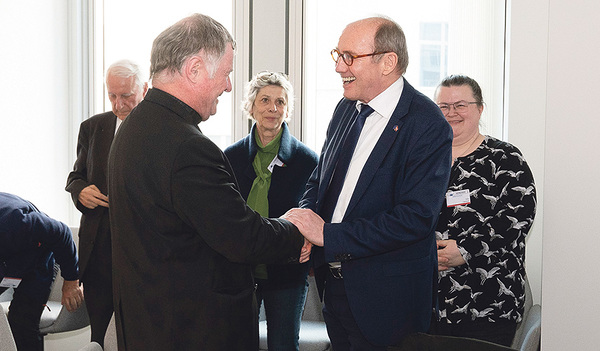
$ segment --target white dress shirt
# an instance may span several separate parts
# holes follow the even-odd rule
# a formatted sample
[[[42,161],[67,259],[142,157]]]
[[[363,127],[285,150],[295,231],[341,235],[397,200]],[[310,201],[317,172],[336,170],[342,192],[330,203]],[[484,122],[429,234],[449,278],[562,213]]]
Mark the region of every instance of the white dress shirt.
[[[123,121],[119,118],[117,116],[116,121],[115,132],[115,136],[120,126]]]

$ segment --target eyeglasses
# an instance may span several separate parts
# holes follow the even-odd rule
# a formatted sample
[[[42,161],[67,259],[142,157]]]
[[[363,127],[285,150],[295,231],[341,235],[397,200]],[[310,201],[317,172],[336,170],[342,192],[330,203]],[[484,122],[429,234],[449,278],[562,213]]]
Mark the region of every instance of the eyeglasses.
[[[453,107],[456,112],[458,113],[462,113],[467,111],[469,105],[472,104],[479,104],[476,102],[472,102],[462,101],[463,100],[452,103],[443,103],[437,104],[444,115],[448,114],[450,111],[450,107]]]
[[[342,53],[337,50],[339,49],[334,49],[331,51],[331,55],[334,61],[337,63],[340,58],[341,57],[343,61],[347,66],[351,66],[353,63],[354,59],[371,56],[388,53],[392,51],[390,51],[376,52],[368,54],[354,55],[347,53]]]

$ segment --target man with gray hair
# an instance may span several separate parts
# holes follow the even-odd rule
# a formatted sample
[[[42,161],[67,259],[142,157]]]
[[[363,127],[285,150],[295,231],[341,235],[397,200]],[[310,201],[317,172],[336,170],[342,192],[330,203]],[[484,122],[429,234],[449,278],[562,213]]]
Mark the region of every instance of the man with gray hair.
[[[86,298],[86,304],[90,318],[91,330],[91,340],[103,345],[105,334],[113,313],[111,248],[107,180],[108,155],[113,138],[121,123],[144,97],[148,87],[138,65],[128,60],[121,60],[111,64],[106,73],[106,87],[109,99],[112,105],[112,111],[96,115],[81,123],[78,137],[77,156],[73,171],[69,174],[65,190],[69,192],[76,207],[82,213],[79,232],[80,270]]]
[[[223,152],[199,130],[198,124],[215,114],[219,96],[233,89],[229,76],[233,69],[235,42],[224,26],[207,16],[196,14],[181,20],[165,30],[155,39],[152,47],[150,72],[153,88],[149,90],[145,98],[124,122],[112,146],[109,158],[109,196],[111,203],[110,220],[113,244],[114,285],[117,335],[120,350],[258,350],[258,325],[252,268],[254,264],[305,262],[309,259],[310,248],[295,226],[283,219],[266,219],[248,207],[240,194],[233,170]]]

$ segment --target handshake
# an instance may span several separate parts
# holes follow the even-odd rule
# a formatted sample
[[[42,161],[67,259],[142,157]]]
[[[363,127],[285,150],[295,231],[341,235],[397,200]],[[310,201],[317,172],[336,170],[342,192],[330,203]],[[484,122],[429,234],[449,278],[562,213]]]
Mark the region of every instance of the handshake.
[[[310,254],[312,249],[312,245],[320,246],[324,246],[323,232],[324,222],[322,218],[310,209],[293,208],[286,212],[281,218],[288,220],[298,228],[300,232],[305,238],[304,246],[302,247],[299,262],[302,263],[307,262],[310,258]]]

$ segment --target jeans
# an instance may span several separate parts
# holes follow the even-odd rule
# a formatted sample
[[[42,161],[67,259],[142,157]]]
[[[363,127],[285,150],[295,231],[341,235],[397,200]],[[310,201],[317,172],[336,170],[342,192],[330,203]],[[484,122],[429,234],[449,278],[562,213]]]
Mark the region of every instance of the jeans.
[[[256,294],[258,309],[264,301],[267,324],[267,342],[269,351],[284,351],[299,350],[299,335],[300,323],[304,306],[308,285],[307,281],[300,285],[294,287],[281,289],[267,289],[261,286],[261,279],[256,279],[257,287]]]

